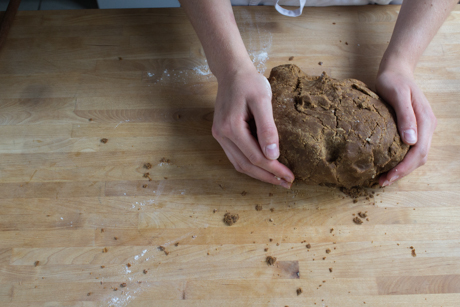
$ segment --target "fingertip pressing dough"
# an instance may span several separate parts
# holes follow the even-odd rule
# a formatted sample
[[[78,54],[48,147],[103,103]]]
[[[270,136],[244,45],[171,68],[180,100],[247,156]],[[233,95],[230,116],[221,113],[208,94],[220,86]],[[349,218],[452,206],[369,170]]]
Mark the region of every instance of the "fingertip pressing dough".
[[[282,65],[272,69],[269,79],[272,89],[272,103],[275,122],[279,133],[280,151],[279,161],[291,169],[296,177],[308,184],[341,187],[349,189],[353,187],[370,187],[377,184],[379,175],[395,167],[407,153],[409,146],[403,143],[398,132],[393,109],[368,88],[363,82],[352,79],[339,80],[331,78],[325,73],[320,76],[308,76],[295,65]]]

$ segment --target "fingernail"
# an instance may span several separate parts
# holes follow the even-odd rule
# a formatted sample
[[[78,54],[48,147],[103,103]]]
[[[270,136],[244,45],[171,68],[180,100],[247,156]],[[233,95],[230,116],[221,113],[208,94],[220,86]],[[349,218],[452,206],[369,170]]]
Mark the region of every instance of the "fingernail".
[[[286,177],[288,178],[283,178],[283,180],[285,180],[287,182],[292,184],[294,182],[295,178]]]
[[[279,155],[279,150],[277,144],[270,144],[265,147],[265,154],[267,158],[274,160],[278,159]]]
[[[291,183],[289,183],[283,180],[281,180],[280,185],[287,189],[290,189],[291,187]]]
[[[390,184],[397,180],[399,177],[400,176],[397,175],[393,176],[390,180]]]
[[[387,180],[385,180],[382,186],[383,187],[388,186],[389,185],[389,181]]]
[[[415,132],[415,130],[411,129],[404,131],[404,135],[406,142],[410,143],[411,144],[415,144],[417,141],[417,136]]]

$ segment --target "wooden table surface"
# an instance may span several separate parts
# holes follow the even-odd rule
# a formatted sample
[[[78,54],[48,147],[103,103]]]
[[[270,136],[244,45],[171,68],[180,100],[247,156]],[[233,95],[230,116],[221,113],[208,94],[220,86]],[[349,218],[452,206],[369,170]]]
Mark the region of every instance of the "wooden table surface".
[[[416,80],[431,102],[439,123],[433,139],[428,163],[389,188],[376,190],[375,198],[355,203],[336,190],[296,183],[290,191],[254,180],[236,172],[211,134],[214,98],[217,90],[216,80],[209,72],[201,45],[182,9],[54,11],[19,12],[0,58],[0,306],[382,306],[459,306],[460,298],[460,92],[460,9],[458,5],[426,51],[416,71]],[[267,77],[271,67],[292,61],[309,74],[329,73],[332,77],[354,77],[373,85],[379,61],[388,43],[400,7],[396,6],[369,6],[363,7],[307,8],[299,19],[283,17],[271,7],[235,7],[236,19],[253,62]],[[358,226],[352,222],[353,214],[366,210],[370,220]],[[227,227],[222,220],[227,211],[239,214],[239,222]],[[278,258],[274,266],[266,265],[266,256]],[[263,205],[263,211],[255,211],[255,204]],[[152,180],[142,177],[148,171]],[[142,166],[151,162],[150,171]]]

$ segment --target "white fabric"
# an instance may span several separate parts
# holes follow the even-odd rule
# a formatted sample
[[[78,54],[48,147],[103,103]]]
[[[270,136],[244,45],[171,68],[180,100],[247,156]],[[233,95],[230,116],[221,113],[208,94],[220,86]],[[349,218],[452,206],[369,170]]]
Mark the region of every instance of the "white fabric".
[[[231,0],[232,5],[271,5],[275,6],[276,10],[280,13],[286,16],[293,17],[301,16],[304,6],[334,6],[357,5],[378,4],[382,5],[393,4],[401,4],[403,0],[286,0],[282,1],[278,0]],[[285,9],[279,4],[287,6],[299,6],[299,9],[291,10]]]
[[[403,0],[305,0],[305,6],[332,6],[353,5],[357,5],[378,4],[382,5],[391,4],[401,4]],[[232,5],[270,5],[274,6],[278,1],[280,5],[291,6],[299,6],[299,0],[284,0],[280,1],[274,0],[231,0]]]

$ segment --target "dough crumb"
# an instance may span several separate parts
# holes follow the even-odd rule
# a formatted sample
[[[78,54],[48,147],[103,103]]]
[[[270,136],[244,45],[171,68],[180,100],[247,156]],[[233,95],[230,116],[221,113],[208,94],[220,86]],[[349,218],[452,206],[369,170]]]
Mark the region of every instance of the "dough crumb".
[[[298,296],[303,292],[301,288],[300,287],[296,290],[297,296]]]
[[[107,138],[103,138],[99,141],[102,143],[106,144],[108,141],[108,139]]]
[[[355,224],[359,224],[358,225],[363,223],[363,222],[359,217],[355,217],[354,219],[353,217],[353,221]]]
[[[276,257],[268,256],[266,258],[266,263],[269,265],[273,265],[276,261],[277,258]]]
[[[228,212],[224,215],[224,222],[229,226],[231,226],[236,223],[239,219],[239,215],[237,214],[232,214]]]
[[[261,211],[262,209],[262,205],[258,204],[255,206],[255,210],[257,211]]]

